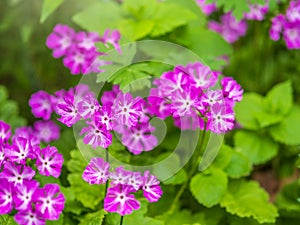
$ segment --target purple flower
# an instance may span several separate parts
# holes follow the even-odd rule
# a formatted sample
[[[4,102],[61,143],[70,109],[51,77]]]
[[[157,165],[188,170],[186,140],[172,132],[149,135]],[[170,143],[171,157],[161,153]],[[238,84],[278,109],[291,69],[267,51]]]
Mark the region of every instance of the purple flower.
[[[206,0],[196,0],[196,2],[201,9],[202,11],[205,15],[209,15],[217,10],[216,3],[212,3],[208,4],[207,5]]]
[[[18,224],[23,225],[44,225],[46,224],[46,220],[42,217],[44,216],[39,213],[40,212],[36,212],[30,209],[29,209],[25,211],[18,211],[18,212],[14,217],[15,220]]]
[[[233,78],[229,77],[226,77],[221,80],[222,89],[225,100],[226,99],[236,102],[240,102],[242,99],[243,90],[241,87]]]
[[[208,129],[217,134],[224,133],[234,128],[234,112],[229,106],[222,104],[217,103],[212,106],[210,111],[207,116],[208,118],[208,123],[207,125]]]
[[[5,123],[5,122],[0,120],[0,144],[2,143],[6,143],[9,139],[11,135],[11,128],[9,124]]]
[[[114,172],[111,172],[109,176],[110,176],[111,184],[112,185],[114,186],[119,185],[128,185],[129,178],[131,177],[131,172],[126,170],[124,170],[123,166],[119,166],[121,167],[116,168]]]
[[[6,162],[4,165],[4,169],[3,170],[0,174],[0,178],[2,178],[6,179],[10,182],[14,184],[15,186],[19,185],[23,185],[23,183],[26,179],[28,181],[32,179],[35,174],[35,171],[30,168],[30,167],[22,165],[16,165],[10,162]]]
[[[154,175],[151,175],[149,171],[145,171],[144,176],[144,181],[142,189],[143,189],[143,194],[146,199],[150,202],[155,202],[159,200],[162,194],[163,193],[161,188],[159,185],[160,183]]]
[[[59,185],[57,184],[47,184],[42,188],[38,189],[35,193],[33,197],[35,202],[36,202],[35,206],[37,211],[43,215],[43,218],[51,220],[58,220],[61,213],[64,208],[65,199],[63,195],[60,191]]]
[[[77,46],[80,48],[84,49],[88,51],[93,51],[97,50],[95,43],[100,41],[100,37],[98,33],[94,32],[89,32],[87,33],[82,31],[76,34],[76,38]]]
[[[53,57],[58,58],[67,54],[67,53],[73,44],[75,36],[75,31],[71,28],[66,25],[58,24],[54,27],[53,33],[50,34],[47,39],[46,43],[47,47],[53,50]]]
[[[129,186],[130,185],[131,186],[137,191],[143,186],[144,182],[144,178],[141,174],[140,172],[131,172],[127,182]]]
[[[122,144],[126,146],[130,152],[131,152],[136,155],[141,153],[144,151],[149,151],[156,147],[158,143],[158,141],[156,137],[152,134],[155,130],[155,127],[153,127],[148,123],[140,123],[133,127],[129,128],[125,128],[122,133]]]
[[[40,141],[36,136],[36,135],[32,127],[28,126],[24,126],[16,129],[15,132],[14,136],[12,138],[13,143],[15,138],[16,139],[18,137],[22,137],[30,141],[30,145],[33,147],[38,146],[40,145]]]
[[[108,131],[106,129],[105,125],[99,124],[101,123],[95,124],[97,123],[93,122],[89,124],[88,127],[85,127],[81,130],[80,135],[86,134],[84,135],[83,141],[85,144],[90,145],[94,148],[96,148],[99,146],[103,148],[107,148],[112,142],[112,134]]]
[[[108,162],[106,162],[101,158],[92,158],[90,162],[84,171],[82,176],[83,180],[84,180],[90,184],[105,184],[107,181],[109,177],[109,168],[110,166]]]
[[[115,99],[121,92],[118,85],[115,85],[113,86],[111,91],[105,91],[101,97],[101,101],[102,105],[111,106],[113,105]]]
[[[235,17],[229,12],[221,16],[221,22],[220,24],[214,21],[210,21],[208,24],[209,29],[221,34],[226,41],[230,43],[233,43],[246,34],[247,28],[247,24],[245,20],[243,20],[237,21]]]
[[[189,63],[186,67],[185,69],[189,75],[190,76],[191,76],[193,83],[192,85],[196,87],[196,88],[207,89],[214,86],[216,83],[218,79],[218,72],[212,71],[211,70],[208,66],[206,66],[199,62],[194,62],[196,63]]]
[[[271,40],[278,41],[280,38],[280,33],[282,32],[285,22],[285,16],[282,14],[280,14],[272,18],[272,25],[269,32]]]
[[[142,106],[143,102],[141,98],[139,97],[133,98],[131,94],[129,93],[120,93],[115,100],[113,105],[112,108],[112,112],[114,116],[116,121],[120,124],[127,125],[125,126],[131,127],[136,125],[138,121],[138,119],[142,114]]]
[[[249,20],[256,20],[261,21],[263,20],[265,15],[268,11],[268,2],[264,5],[254,4],[250,4],[249,7],[250,11],[249,12],[244,14],[244,17]]]
[[[87,94],[78,104],[78,111],[81,117],[85,119],[90,118],[91,118],[94,116],[95,112],[99,110],[100,108],[99,102],[97,100],[92,94]]]
[[[288,9],[286,10],[286,14],[287,20],[291,23],[295,23],[300,22],[300,1],[298,0],[291,0]]]
[[[287,48],[290,49],[300,49],[300,21],[296,23],[290,23],[286,24],[285,28],[284,29],[283,37],[286,43]]]
[[[39,186],[39,184],[37,181],[33,180],[29,181],[24,181],[23,185],[20,185],[15,188],[14,199],[14,203],[15,207],[17,210],[21,210],[23,211],[31,209],[31,206],[33,195]]]
[[[8,179],[0,179],[0,214],[6,214],[10,213],[13,208],[13,187],[11,183],[6,180]]]
[[[6,153],[9,149],[10,151],[11,146],[8,144],[0,144],[0,167],[2,167],[2,166],[5,161],[7,157],[6,158]]]
[[[25,165],[27,157],[28,158],[34,159],[35,157],[32,152],[32,147],[30,141],[27,139],[22,137],[18,137],[13,139],[13,143],[11,147],[7,150],[6,155],[10,160],[12,162],[16,162],[20,164],[24,164]]]
[[[41,141],[48,143],[51,141],[53,141],[59,139],[60,135],[60,129],[58,125],[54,122],[50,120],[51,121],[36,121],[34,124],[34,128],[35,136]]]
[[[160,97],[153,93],[153,90],[155,89],[151,89],[151,93],[149,97],[147,98],[148,102],[148,110],[150,115],[160,117],[158,118],[164,119],[171,115],[172,115],[172,111],[171,104],[167,102],[165,98]]]
[[[107,43],[109,43],[113,45],[115,49],[120,53],[118,54],[122,54],[122,52],[120,48],[119,41],[121,37],[120,32],[117,30],[112,30],[106,29],[108,30],[105,30],[104,34],[100,39],[104,44],[104,45],[108,47]]]
[[[222,90],[208,90],[202,97],[201,99],[202,103],[207,104],[205,105],[211,106],[215,104],[216,103],[221,103],[223,99],[223,94]]]
[[[63,156],[57,151],[56,147],[50,146],[48,145],[47,147],[42,149],[38,149],[36,164],[39,171],[41,175],[48,176],[59,177],[60,175],[63,162]]]
[[[80,115],[78,111],[78,105],[75,99],[74,95],[67,93],[66,92],[63,98],[63,102],[58,103],[57,108],[57,114],[58,114],[62,117],[58,119],[58,120],[63,123],[69,127],[70,127],[81,119]]]
[[[122,216],[129,214],[131,214],[133,210],[138,210],[140,207],[140,201],[136,200],[134,196],[131,192],[135,192],[135,189],[131,186],[120,185],[116,185],[116,186],[108,188],[106,198],[105,196],[104,203],[104,209],[109,212],[116,212],[120,214]]]
[[[98,113],[97,111],[94,116],[95,123],[98,124],[98,123],[104,125],[105,125],[106,130],[112,130],[113,126],[113,121],[114,119],[112,115],[111,108],[112,107],[106,106],[102,106]]]
[[[29,104],[31,108],[33,115],[37,118],[41,118],[45,120],[49,120],[53,111],[54,111],[54,107],[53,103],[54,101],[53,96],[42,90],[41,90],[37,92],[33,94],[32,94],[29,100]]]

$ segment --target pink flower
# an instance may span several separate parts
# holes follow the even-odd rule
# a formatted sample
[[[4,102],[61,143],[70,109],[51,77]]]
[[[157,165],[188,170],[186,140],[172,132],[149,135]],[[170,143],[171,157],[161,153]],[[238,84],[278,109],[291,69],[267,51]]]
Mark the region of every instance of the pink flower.
[[[34,132],[36,137],[41,141],[48,143],[51,141],[53,141],[59,139],[60,135],[60,129],[58,125],[54,122],[50,120],[48,121],[36,121],[34,124]]]
[[[80,115],[78,111],[78,104],[75,100],[75,99],[74,95],[67,93],[66,92],[63,98],[63,102],[58,103],[57,106],[57,114],[58,114],[62,117],[58,119],[58,120],[63,123],[69,127],[70,127],[80,120]]]
[[[131,214],[133,210],[138,210],[140,207],[140,201],[136,200],[134,196],[131,192],[135,192],[135,189],[131,186],[120,185],[116,185],[116,186],[108,188],[106,198],[105,196],[104,203],[104,209],[109,212],[116,212],[120,214],[122,216],[129,214]]]
[[[78,111],[81,117],[85,119],[92,118],[94,115],[100,108],[99,102],[97,100],[92,94],[87,94],[78,104]]]
[[[111,91],[105,91],[101,97],[101,101],[102,105],[111,106],[114,104],[114,101],[116,98],[121,92],[118,85],[115,85],[113,86]]]
[[[135,126],[130,128],[125,128],[122,133],[122,144],[126,146],[130,152],[131,152],[136,155],[141,153],[144,151],[149,151],[153,149],[157,146],[158,142],[157,138],[152,134],[155,130],[155,127],[153,127],[148,123],[140,123]]]
[[[17,215],[16,213],[14,217],[14,218],[17,223],[21,225],[45,225],[46,223],[46,221],[40,213],[32,210],[30,209],[29,209],[25,211],[18,211]]]
[[[290,49],[300,49],[300,21],[294,24],[291,23],[287,24],[286,25],[284,29],[283,37],[286,43],[287,48]]]
[[[37,181],[33,180],[29,181],[24,181],[23,185],[18,186],[15,188],[14,199],[15,208],[18,210],[20,210],[24,211],[32,208],[31,207],[31,206],[33,195],[39,186],[39,184]]]
[[[172,111],[171,104],[167,102],[164,98],[157,96],[157,94],[154,94],[153,91],[155,89],[151,89],[151,92],[149,97],[147,98],[148,102],[148,110],[150,115],[152,116],[156,116],[159,118],[164,119],[172,115]]]
[[[142,114],[142,106],[143,102],[141,98],[139,97],[133,98],[131,94],[129,93],[120,93],[115,100],[113,105],[112,108],[112,112],[114,116],[116,121],[120,124],[127,125],[125,126],[131,127],[136,125],[138,121],[138,119]]]
[[[13,143],[14,141],[17,137],[22,137],[30,141],[30,145],[33,147],[41,145],[40,144],[40,140],[37,138],[35,133],[31,126],[24,126],[16,129],[15,132],[14,136],[12,138]]]
[[[10,160],[12,162],[16,162],[20,164],[24,164],[25,165],[27,157],[28,158],[34,159],[36,157],[33,155],[32,148],[30,141],[27,139],[22,137],[18,137],[13,139],[13,143],[11,147],[7,150],[6,155]]]
[[[233,78],[229,77],[226,77],[221,80],[222,89],[225,100],[226,99],[236,102],[240,102],[242,99],[243,90],[241,87]]]
[[[23,183],[26,179],[28,181],[32,179],[35,174],[35,171],[30,168],[30,167],[22,165],[16,165],[10,162],[6,162],[4,165],[4,169],[3,170],[0,174],[0,178],[2,178],[6,179],[10,182],[14,184],[15,186],[19,185],[23,185]]]
[[[98,33],[94,32],[84,32],[82,31],[78,33],[77,32],[76,37],[77,47],[84,49],[88,51],[94,50],[93,51],[97,50],[95,43],[100,41],[100,37]]]
[[[53,100],[54,102],[53,96],[52,96],[46,92],[41,90],[31,95],[30,99],[29,100],[29,104],[31,108],[33,115],[37,118],[41,118],[45,120],[49,120],[54,109]]]
[[[123,166],[119,166],[121,167],[117,167],[114,172],[111,172],[109,178],[110,176],[111,184],[112,185],[114,186],[119,185],[128,185],[129,178],[131,177],[131,172],[126,170],[124,170]]]
[[[300,1],[298,0],[291,0],[288,9],[286,10],[286,14],[287,20],[291,23],[295,23],[300,22]]]
[[[105,30],[104,34],[100,39],[104,44],[105,45],[108,47],[107,43],[109,43],[113,45],[115,49],[120,53],[118,54],[122,54],[122,52],[120,48],[119,41],[121,37],[120,32],[117,30],[112,30],[112,31],[108,29],[106,30]]]
[[[217,134],[224,133],[234,128],[234,114],[233,110],[229,107],[223,104],[221,104],[217,103],[212,106],[210,111],[207,116],[208,118],[208,123],[207,125],[208,129]]]
[[[223,94],[222,90],[209,90],[202,96],[201,101],[207,105],[210,106],[214,105],[216,103],[221,103],[223,99]]]
[[[285,22],[285,16],[283,14],[279,14],[273,18],[272,19],[272,25],[269,32],[271,40],[278,41],[280,38],[280,33],[282,32]]]
[[[162,194],[163,193],[161,188],[159,185],[160,183],[154,175],[151,175],[149,171],[145,171],[144,176],[144,181],[142,189],[143,189],[143,194],[146,199],[150,202],[155,202],[159,200]]]
[[[90,162],[84,171],[82,176],[83,180],[84,180],[90,184],[104,184],[107,182],[109,175],[109,169],[110,165],[101,158],[92,158]]]
[[[1,168],[4,162],[5,162],[7,158],[6,153],[9,149],[10,151],[11,146],[9,144],[5,144],[4,146],[4,144],[0,144],[0,166]]]
[[[85,127],[81,130],[80,135],[86,134],[84,135],[83,141],[85,144],[90,145],[94,148],[96,148],[99,146],[103,148],[107,148],[112,142],[112,134],[108,131],[106,129],[105,125],[100,124],[96,124],[92,122],[87,126],[89,127]]]
[[[209,15],[217,10],[216,3],[212,3],[208,4],[206,2],[205,4],[206,0],[196,0],[196,1],[198,5],[201,9],[202,11],[205,15]]]
[[[107,106],[102,106],[99,111],[100,112],[96,112],[94,116],[94,120],[96,124],[101,124],[105,126],[106,130],[108,130],[108,131],[113,129],[113,125],[114,117],[112,116],[111,107]]]
[[[43,215],[43,218],[51,220],[58,220],[61,213],[64,208],[65,199],[63,195],[60,191],[59,185],[57,184],[46,184],[44,187],[37,190],[34,195],[34,201],[36,202],[35,206],[37,211],[42,215]]]
[[[8,179],[0,179],[0,214],[9,214],[13,208],[13,187],[11,183],[6,180]]]
[[[53,33],[50,34],[47,39],[46,43],[47,47],[53,50],[53,57],[58,58],[65,55],[73,44],[75,36],[75,31],[71,28],[66,25],[58,24],[54,27]]]
[[[49,145],[45,148],[41,149],[38,150],[37,155],[37,159],[36,164],[39,171],[41,175],[48,176],[59,177],[60,175],[63,162],[63,156],[57,151],[56,147],[50,146]]]
[[[11,128],[9,124],[5,123],[5,122],[0,120],[0,144],[2,143],[6,143],[9,139],[11,135]]]
[[[250,4],[249,7],[250,11],[249,12],[244,14],[244,17],[249,20],[255,20],[262,21],[264,19],[265,15],[268,11],[268,3],[267,1],[265,5],[254,4]]]

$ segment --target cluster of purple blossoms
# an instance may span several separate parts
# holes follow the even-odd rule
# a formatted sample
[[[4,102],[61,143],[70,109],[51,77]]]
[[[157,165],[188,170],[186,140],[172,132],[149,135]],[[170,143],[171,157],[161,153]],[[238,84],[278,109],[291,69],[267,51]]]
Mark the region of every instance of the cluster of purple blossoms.
[[[277,41],[280,39],[280,35],[283,34],[283,38],[285,42],[288,49],[299,49],[300,47],[300,1],[298,0],[292,0],[294,1],[290,1],[289,7],[287,8],[285,16],[284,14],[279,14],[273,18],[272,19],[272,24],[269,32],[270,34],[270,38],[275,41]]]
[[[65,199],[61,192],[58,184],[46,184],[43,188],[34,178],[37,171],[42,175],[47,176],[59,177],[63,162],[63,158],[56,148],[48,145],[46,148],[40,148],[38,139],[30,133],[30,129],[20,128],[11,138],[11,129],[9,125],[0,120],[0,214],[6,214],[11,213],[14,208],[17,212],[14,216],[15,221],[21,225],[42,225],[46,224],[46,220],[58,220],[64,207]],[[30,160],[35,163],[36,171],[29,166]],[[36,128],[44,125],[36,124]]]
[[[139,172],[133,172],[125,170],[122,166],[115,169],[114,172],[109,172],[110,164],[106,162],[101,158],[92,158],[89,164],[84,171],[82,177],[84,180],[90,184],[105,184],[109,181],[109,186],[107,190],[106,195],[104,199],[104,209],[109,212],[115,212],[123,216],[129,214],[131,214],[133,210],[138,210],[140,207],[140,202],[135,198],[134,193],[139,191],[143,191],[143,196],[150,202],[155,202],[159,200],[162,194],[162,190],[156,177],[148,172],[150,171],[145,171],[143,175]]]
[[[224,133],[234,128],[234,113],[233,108],[236,102],[241,101],[243,91],[240,86],[233,78],[227,77],[221,79],[221,83],[222,89],[215,89],[215,85],[219,79],[221,73],[216,71],[211,71],[209,67],[199,62],[190,63],[186,66],[179,65],[175,67],[173,71],[169,71],[162,74],[161,78],[155,80],[154,83],[157,87],[152,89],[148,100],[151,107],[151,114],[163,119],[169,116],[173,117],[176,125],[183,129],[194,129],[198,128],[203,129],[205,128],[215,133]]]
[[[196,2],[201,9],[202,11],[205,15],[209,15],[214,12],[218,10],[217,9],[216,3],[212,3],[208,4],[207,5],[206,0],[196,0]]]
[[[115,49],[121,54],[121,50],[119,44],[120,35],[119,31],[115,30],[106,30],[101,38],[98,33],[94,32],[87,32],[81,31],[77,33],[71,28],[67,25],[57,24],[54,28],[53,32],[49,35],[46,41],[46,45],[53,50],[53,57],[57,58],[64,57],[63,62],[66,67],[70,69],[71,74],[80,74],[99,73],[104,71],[98,67],[100,67],[109,63],[98,58],[105,53],[97,52],[97,48],[95,44],[98,42],[102,42],[106,46],[111,43]]]

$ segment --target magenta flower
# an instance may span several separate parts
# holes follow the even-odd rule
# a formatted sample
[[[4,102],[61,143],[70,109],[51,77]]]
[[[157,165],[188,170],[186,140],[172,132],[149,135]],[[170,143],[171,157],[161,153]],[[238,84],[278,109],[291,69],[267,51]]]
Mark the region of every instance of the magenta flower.
[[[12,138],[13,143],[15,138],[16,139],[18,137],[22,137],[30,141],[30,145],[33,147],[38,146],[40,145],[40,141],[37,137],[32,127],[28,126],[24,126],[16,129],[15,132],[14,136]]]
[[[77,47],[84,49],[88,51],[93,51],[97,50],[95,43],[100,41],[100,37],[98,33],[94,32],[89,32],[87,33],[82,31],[78,33],[77,32],[76,37]]]
[[[6,152],[10,150],[11,146],[7,144],[3,145],[5,144],[0,144],[0,166],[1,168],[3,164],[7,158],[6,156]]]
[[[142,114],[142,106],[143,102],[141,98],[139,97],[133,98],[131,94],[129,93],[120,93],[115,100],[113,105],[112,108],[112,112],[114,116],[116,121],[120,124],[127,125],[125,126],[131,127],[136,125],[138,121],[138,119]]]
[[[92,158],[90,162],[84,171],[82,176],[83,180],[84,180],[90,184],[105,184],[107,181],[109,177],[109,171],[110,165],[101,158]]]
[[[25,211],[31,209],[31,206],[33,195],[39,186],[39,184],[37,181],[33,180],[29,181],[24,181],[23,185],[20,185],[15,188],[14,199],[14,204],[16,209],[18,210]]]
[[[30,209],[29,209],[25,211],[18,211],[18,212],[14,217],[15,221],[20,225],[44,225],[46,224],[46,220],[42,217],[44,216],[39,213],[40,212],[35,212]]]
[[[208,106],[211,106],[215,104],[216,103],[221,103],[223,99],[223,94],[222,90],[208,90],[202,97],[201,99],[202,103],[203,103]]]
[[[149,97],[147,98],[148,102],[148,110],[150,115],[152,116],[156,116],[159,118],[164,119],[172,115],[172,111],[171,104],[167,102],[164,98],[158,96],[154,93],[153,93],[155,89],[151,89],[151,92]]]
[[[148,123],[140,123],[135,126],[130,128],[125,128],[122,133],[122,144],[126,146],[129,151],[136,155],[141,153],[144,151],[149,151],[153,149],[157,146],[158,142],[157,138],[152,134],[155,130],[155,127],[153,127]]]
[[[243,20],[237,21],[235,17],[229,12],[221,16],[221,22],[220,24],[214,21],[210,21],[208,24],[209,29],[221,34],[225,40],[229,43],[233,43],[246,34],[247,28],[247,24],[245,20]]]
[[[249,12],[244,14],[244,17],[249,20],[255,20],[260,21],[264,20],[265,14],[267,14],[268,10],[268,1],[265,5],[255,4],[250,4],[249,7],[250,11]]]
[[[112,134],[108,131],[106,129],[105,125],[99,124],[101,123],[96,124],[92,122],[87,126],[89,127],[85,127],[81,130],[80,135],[86,134],[84,135],[83,141],[85,144],[90,145],[94,148],[96,148],[99,146],[103,148],[107,148],[112,142]]]
[[[300,22],[300,1],[298,0],[291,0],[288,9],[286,11],[287,20],[291,23],[295,23]]]
[[[96,112],[97,111],[101,108],[100,107],[99,103],[96,98],[91,94],[87,94],[78,104],[78,111],[81,117],[85,119],[90,118],[92,118]]]
[[[229,107],[223,104],[221,104],[217,103],[212,106],[210,111],[207,115],[208,119],[208,123],[207,125],[208,129],[217,134],[224,133],[234,128],[234,114],[233,110]]]
[[[9,139],[11,135],[11,128],[9,124],[5,123],[5,122],[0,120],[0,144],[2,143],[6,143]]]
[[[114,119],[112,115],[111,108],[112,107],[106,106],[102,106],[100,110],[98,110],[100,111],[95,113],[94,118],[95,124],[101,124],[105,126],[106,130],[108,130],[108,131],[113,129],[113,121]]]
[[[41,174],[45,176],[50,176],[56,177],[56,178],[60,176],[62,166],[63,162],[63,158],[62,154],[60,154],[56,148],[57,147],[49,146],[48,144],[48,146],[42,149],[38,149],[36,164],[37,167],[40,173]]]
[[[13,187],[11,183],[6,180],[8,179],[0,179],[0,214],[6,214],[10,213],[13,208]]]
[[[32,151],[32,147],[30,142],[28,139],[21,137],[17,137],[13,139],[13,143],[11,147],[7,150],[6,155],[10,160],[11,162],[15,162],[20,164],[24,164],[25,165],[27,157],[28,158],[34,159],[35,157]]]
[[[55,98],[46,92],[41,90],[37,92],[33,94],[32,94],[29,100],[29,104],[31,108],[31,110],[33,114],[36,118],[41,118],[45,120],[49,120],[53,111],[54,111],[54,107],[53,103]]]
[[[3,170],[0,174],[0,178],[2,178],[6,179],[10,182],[14,184],[15,186],[19,185],[23,185],[23,183],[26,179],[28,181],[32,179],[35,174],[35,171],[30,168],[30,167],[22,165],[16,165],[10,162],[6,162],[4,165],[4,169]]]
[[[131,186],[137,191],[143,186],[144,182],[144,178],[141,174],[140,172],[131,172],[127,182],[129,186],[130,185]]]
[[[58,24],[54,27],[53,33],[50,34],[47,39],[46,43],[47,47],[53,50],[53,57],[58,58],[67,54],[69,50],[73,44],[75,36],[75,31],[71,28],[66,25]]]
[[[284,29],[283,37],[286,43],[287,48],[290,49],[300,49],[300,21],[294,24],[291,23],[287,24],[286,25]]]
[[[240,102],[242,99],[243,90],[241,87],[233,78],[229,77],[226,77],[221,80],[222,89],[225,100],[226,99],[236,102]]]
[[[58,125],[54,122],[50,120],[48,121],[36,121],[34,124],[34,132],[36,137],[41,141],[48,143],[51,141],[53,141],[59,139],[60,135],[60,129]]]
[[[123,166],[119,166],[121,167],[117,167],[114,172],[111,172],[109,176],[111,181],[111,185],[115,186],[118,185],[128,185],[129,178],[131,177],[131,172],[126,170],[124,170]]]
[[[121,52],[119,41],[121,37],[120,32],[117,30],[112,30],[106,29],[108,30],[105,30],[104,34],[100,39],[104,44],[107,48],[108,47],[107,43],[109,43],[113,45],[115,49],[120,53],[118,54],[122,54],[122,50]]]
[[[78,105],[75,99],[74,95],[68,94],[70,93],[65,93],[64,97],[63,98],[63,102],[58,103],[57,106],[57,114],[58,114],[62,117],[58,119],[58,120],[63,123],[69,127],[70,127],[80,120],[80,115],[78,111]]]
[[[285,16],[282,14],[280,14],[272,18],[272,25],[269,32],[271,40],[278,41],[280,39],[280,35],[283,29],[285,22]]]
[[[116,186],[108,188],[106,198],[105,196],[104,203],[104,209],[109,212],[116,212],[120,214],[122,216],[129,214],[131,214],[133,210],[138,210],[140,207],[140,201],[136,200],[134,196],[131,192],[135,192],[135,189],[131,186],[120,185],[116,185]]]
[[[58,220],[61,213],[64,208],[65,200],[64,196],[63,195],[60,191],[59,185],[57,184],[47,184],[42,188],[38,189],[34,194],[33,198],[36,203],[35,206],[36,210],[42,215],[43,215],[43,218],[51,220]]]
[[[101,101],[102,105],[111,106],[114,104],[114,101],[118,95],[122,93],[121,92],[120,89],[118,85],[115,85],[113,86],[111,91],[105,91],[101,97]]]
[[[196,2],[201,9],[202,11],[205,15],[209,15],[217,10],[216,3],[212,3],[208,4],[207,5],[206,0],[196,0]]]
[[[207,89],[214,86],[216,83],[218,79],[218,72],[212,71],[211,70],[208,66],[206,66],[199,62],[194,62],[196,63],[190,63],[184,68],[192,79],[192,85],[196,87],[196,88]]]
[[[143,189],[143,194],[146,199],[150,202],[155,202],[159,200],[163,193],[161,188],[159,185],[160,183],[154,175],[151,175],[149,171],[145,171],[144,176],[144,181],[142,189]]]

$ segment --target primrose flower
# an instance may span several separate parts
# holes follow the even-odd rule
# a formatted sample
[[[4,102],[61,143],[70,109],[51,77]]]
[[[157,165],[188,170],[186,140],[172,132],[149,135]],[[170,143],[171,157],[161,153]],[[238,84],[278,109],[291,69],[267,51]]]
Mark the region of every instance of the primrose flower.
[[[87,94],[78,104],[78,111],[81,117],[85,119],[90,118],[92,118],[94,115],[100,108],[99,102],[97,100],[94,96],[93,94]]]
[[[207,5],[206,0],[196,0],[196,2],[201,9],[204,14],[206,15],[210,15],[212,13],[217,10],[216,3],[212,3],[208,4]]]
[[[151,175],[149,171],[145,171],[144,176],[144,182],[142,188],[144,197],[150,202],[155,202],[159,200],[163,193],[160,186],[159,185],[160,183],[154,175]]]
[[[98,33],[94,32],[85,32],[81,31],[76,34],[76,39],[77,47],[88,51],[95,50],[93,51],[97,50],[96,46],[95,44],[100,41],[100,37]]]
[[[100,39],[104,44],[105,45],[108,47],[107,43],[109,43],[113,45],[115,49],[120,53],[118,54],[122,54],[122,52],[120,48],[119,39],[120,41],[121,36],[120,32],[117,30],[112,30],[106,29],[102,37]]]
[[[13,139],[13,143],[11,147],[12,148],[7,149],[7,151],[6,155],[10,160],[11,162],[15,162],[21,164],[25,164],[27,158],[31,158],[32,159],[36,157],[33,154],[32,147],[29,140],[25,138],[21,137],[16,137],[18,138]]]
[[[250,11],[244,14],[244,17],[249,20],[253,20],[262,21],[264,19],[265,15],[268,11],[268,3],[267,1],[265,5],[255,4],[250,4],[249,7]]]
[[[0,215],[2,214],[6,214],[10,213],[13,208],[13,185],[4,178],[5,179],[0,178]]]
[[[110,165],[101,158],[92,158],[90,162],[84,171],[82,176],[83,180],[84,180],[90,184],[105,184],[107,181],[109,177],[109,171]]]
[[[48,121],[36,121],[33,126],[34,126],[34,133],[37,138],[41,141],[48,143],[51,141],[53,141],[59,139],[60,135],[60,129],[58,125],[54,122],[50,120]]]
[[[31,208],[31,206],[33,195],[39,186],[39,184],[37,181],[33,180],[29,181],[24,181],[23,185],[20,185],[15,188],[14,199],[15,207],[17,210],[21,210],[24,211]]]
[[[23,225],[44,225],[46,224],[46,220],[44,219],[42,214],[36,211],[31,210],[33,209],[29,209],[25,211],[18,211],[18,212],[14,217],[15,220],[18,224]]]
[[[31,95],[30,99],[29,100],[29,104],[31,108],[33,115],[37,118],[41,118],[44,120],[49,120],[53,111],[54,111],[54,104],[53,106],[54,101],[54,97],[49,94],[46,92],[41,90]]]
[[[9,124],[5,123],[5,122],[0,120],[0,145],[1,143],[5,143],[9,140],[11,133],[11,128]]]

